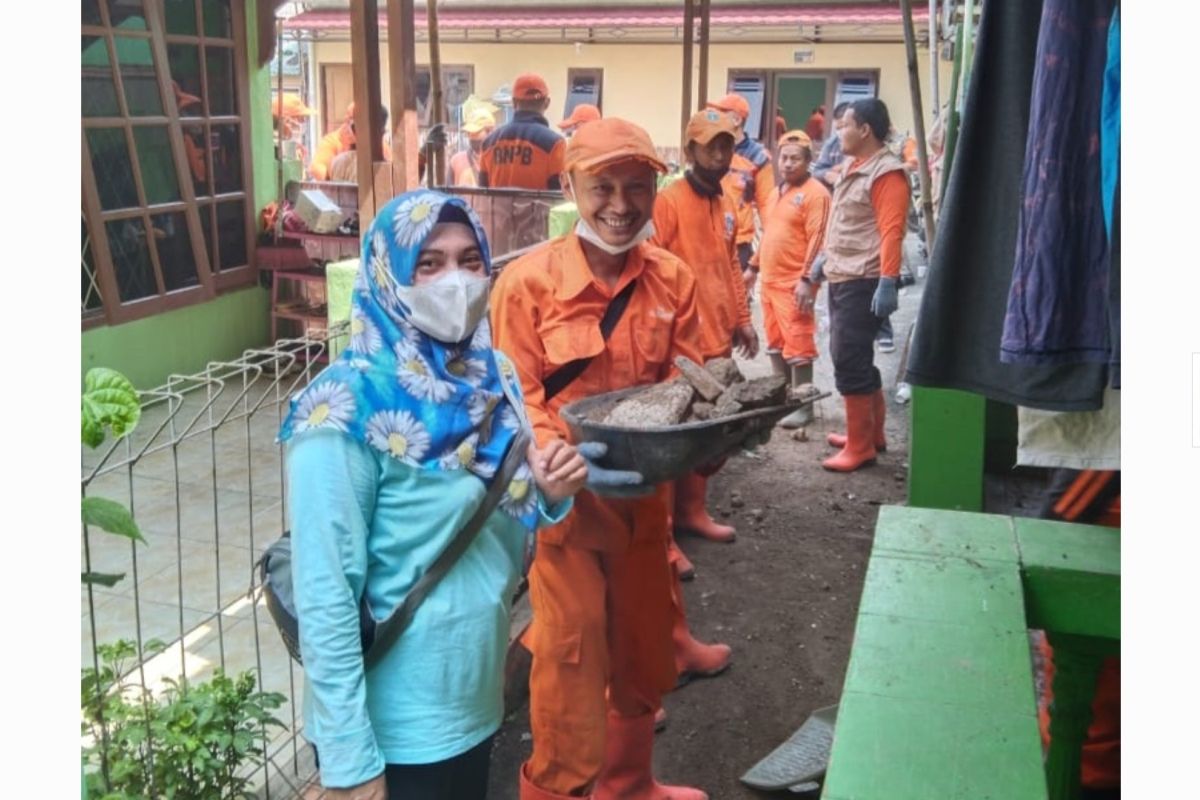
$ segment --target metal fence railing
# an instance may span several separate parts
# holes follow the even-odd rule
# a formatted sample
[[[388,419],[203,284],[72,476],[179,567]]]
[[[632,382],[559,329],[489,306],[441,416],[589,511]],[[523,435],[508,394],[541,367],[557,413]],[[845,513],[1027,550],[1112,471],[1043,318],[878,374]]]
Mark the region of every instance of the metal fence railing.
[[[171,376],[164,386],[141,394],[143,416],[134,432],[95,451],[83,450],[82,496],[102,496],[128,506],[147,541],[144,545],[83,527],[81,541],[83,570],[127,575],[113,587],[85,586],[82,592],[82,667],[100,667],[97,646],[125,639],[135,642],[137,656],[126,680],[158,692],[166,679],[205,680],[218,666],[231,675],[252,669],[261,690],[284,694],[286,703],[274,713],[285,724],[263,740],[268,760],[251,775],[260,797],[295,797],[312,774],[311,756],[298,740],[303,671],[291,661],[262,603],[249,594],[255,562],[287,525],[282,449],[274,440],[291,396],[308,383],[320,368],[314,358],[326,350],[330,336],[346,335],[345,324],[248,352],[235,361],[209,364],[201,373]],[[167,643],[163,650],[146,647],[152,639]]]

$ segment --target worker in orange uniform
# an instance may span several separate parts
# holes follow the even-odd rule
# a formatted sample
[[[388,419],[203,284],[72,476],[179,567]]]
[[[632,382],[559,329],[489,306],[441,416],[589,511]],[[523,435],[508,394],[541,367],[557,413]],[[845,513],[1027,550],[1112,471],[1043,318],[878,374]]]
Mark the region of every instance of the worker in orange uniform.
[[[770,153],[759,143],[745,133],[745,126],[751,112],[749,102],[740,94],[732,93],[708,103],[707,107],[726,113],[735,124],[735,156],[730,170],[737,178],[741,186],[745,202],[751,204],[761,224],[771,192],[775,189],[777,181]],[[756,275],[749,267],[749,250],[743,250],[742,269],[747,292],[751,291]],[[739,241],[747,241],[744,221],[739,221]]]
[[[777,157],[782,183],[773,194],[765,215],[762,242],[756,257],[762,280],[762,302],[767,350],[775,373],[789,378],[793,388],[813,383],[813,362],[818,356],[815,338],[816,323],[807,288],[813,263],[823,246],[831,202],[830,193],[821,182],[810,175],[813,143],[806,131],[794,130],[784,134],[779,144]],[[812,404],[802,407],[779,422],[783,428],[802,428],[812,423]]]
[[[847,434],[829,433],[827,440],[841,451],[822,463],[826,470],[848,472],[875,461],[877,452],[886,448],[884,429],[886,406],[879,369],[874,366],[874,341],[882,321],[896,310],[903,240],[909,201],[909,186],[903,162],[884,145],[891,125],[887,108],[883,101],[873,98],[856,101],[845,111],[838,133],[848,164],[835,186],[825,241],[825,264],[810,272],[810,278],[799,298],[805,309],[811,309],[820,279],[829,281],[829,304],[831,323],[830,347],[837,389],[844,396]]]
[[[571,137],[579,125],[600,119],[602,115],[599,108],[592,104],[583,103],[575,106],[570,115],[557,125],[567,139]]]
[[[550,104],[549,90],[544,78],[532,73],[518,75],[513,84],[512,99],[515,111],[512,121],[494,130],[483,143],[478,177],[480,187],[505,187],[538,190],[557,190],[561,188],[560,175],[563,171],[565,139],[549,127],[549,123],[544,115]]]
[[[481,109],[465,122],[462,129],[468,136],[468,147],[452,156],[448,165],[450,186],[478,186],[479,159],[482,153],[482,146],[484,141],[496,127],[496,122],[493,114],[487,110]]]
[[[677,679],[671,646],[671,576],[666,547],[671,486],[626,486],[632,497],[611,497],[623,482],[640,481],[641,475],[598,469],[596,450],[582,443],[589,465],[589,490],[581,491],[567,520],[540,533],[529,581],[533,620],[528,640],[533,656],[530,684],[530,715],[534,751],[520,771],[520,798],[534,800],[586,796],[601,800],[706,800],[701,790],[658,785],[651,773],[655,710]],[[564,405],[589,395],[663,381],[676,375],[675,357],[700,358],[695,276],[676,256],[649,244],[657,174],[666,170],[645,130],[623,120],[611,117],[581,126],[566,148],[563,180],[581,215],[574,231],[513,262],[499,277],[491,300],[494,342],[516,365],[538,446],[570,435],[558,412]]]
[[[825,118],[826,108],[823,104],[813,109],[813,110],[805,125],[805,132],[813,142],[823,141],[825,133]]]
[[[334,130],[328,133],[319,140],[314,156],[309,165],[309,172],[313,179],[322,181],[329,179],[329,171],[335,156],[355,148],[355,135],[353,127],[355,105],[352,101],[348,106],[342,123]]]
[[[697,302],[700,319],[700,350],[703,361],[730,356],[735,346],[747,357],[754,357],[758,348],[757,335],[753,327],[736,250],[736,208],[733,200],[723,192],[721,183],[732,161],[736,129],[730,117],[711,108],[693,114],[685,130],[685,154],[689,164],[683,180],[676,181],[662,191],[655,205],[653,242],[682,259],[695,273],[698,284]],[[734,528],[716,523],[705,509],[707,477],[694,473],[676,482],[675,529],[690,531],[712,541],[731,542],[736,538]]]

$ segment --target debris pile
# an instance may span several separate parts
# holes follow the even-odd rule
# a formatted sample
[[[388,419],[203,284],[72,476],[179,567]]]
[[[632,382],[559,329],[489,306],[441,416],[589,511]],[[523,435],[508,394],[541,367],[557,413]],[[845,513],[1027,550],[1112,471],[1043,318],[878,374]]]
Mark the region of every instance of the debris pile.
[[[783,376],[771,376],[747,381],[731,358],[712,359],[702,367],[686,357],[680,357],[675,360],[682,376],[666,383],[653,385],[624,398],[613,406],[596,410],[592,416],[593,421],[616,426],[639,428],[663,427],[682,423],[718,419],[757,409],[781,405],[787,402],[788,382]]]

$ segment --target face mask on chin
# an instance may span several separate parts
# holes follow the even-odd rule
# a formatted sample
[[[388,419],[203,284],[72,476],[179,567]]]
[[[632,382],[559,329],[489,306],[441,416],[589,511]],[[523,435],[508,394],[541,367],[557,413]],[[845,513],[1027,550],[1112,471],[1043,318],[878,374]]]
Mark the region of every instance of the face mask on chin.
[[[487,313],[490,283],[486,276],[473,276],[461,269],[455,269],[429,283],[415,286],[401,286],[393,280],[393,287],[398,297],[408,309],[408,321],[418,329],[437,340],[446,343],[458,343],[471,336]]]
[[[653,237],[655,230],[652,219],[649,219],[633,237],[625,243],[620,245],[613,245],[605,241],[594,228],[580,217],[575,226],[575,233],[581,239],[590,243],[604,252],[613,255],[621,255]],[[577,197],[572,181],[568,175],[568,185],[570,186],[572,199]]]

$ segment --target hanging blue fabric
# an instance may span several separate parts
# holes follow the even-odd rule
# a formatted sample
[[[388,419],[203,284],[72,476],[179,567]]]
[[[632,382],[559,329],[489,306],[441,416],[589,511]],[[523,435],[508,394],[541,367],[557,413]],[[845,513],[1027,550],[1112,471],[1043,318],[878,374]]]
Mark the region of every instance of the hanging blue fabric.
[[[1120,151],[1120,76],[1121,72],[1119,7],[1114,12],[1108,35],[1107,52],[1107,61],[1105,69],[1102,101],[1100,141],[1101,147],[1101,180],[1103,211],[1108,241],[1112,242],[1113,207],[1118,180]]]

